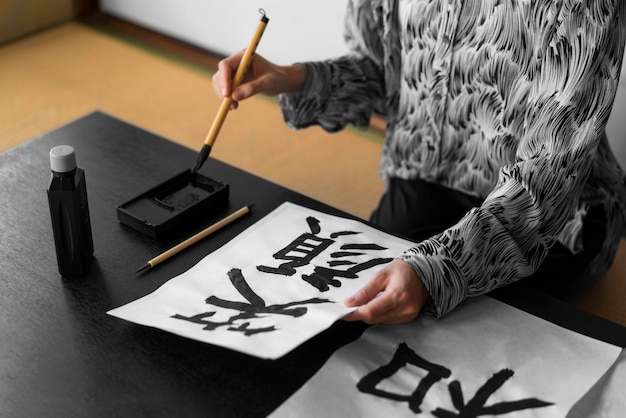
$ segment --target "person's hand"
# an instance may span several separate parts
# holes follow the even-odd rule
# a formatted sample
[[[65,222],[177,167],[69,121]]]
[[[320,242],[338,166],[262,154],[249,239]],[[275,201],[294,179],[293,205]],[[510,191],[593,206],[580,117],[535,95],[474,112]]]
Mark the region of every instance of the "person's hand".
[[[356,310],[342,318],[347,321],[363,321],[369,324],[381,323],[394,324],[409,322],[415,319],[419,314],[428,297],[428,291],[415,271],[409,264],[397,258],[382,269],[357,293],[344,301],[345,305],[350,307],[359,306]]]
[[[293,65],[281,66],[274,64],[257,54],[253,55],[249,67],[241,84],[232,92],[232,82],[237,69],[245,51],[241,50],[219,62],[217,71],[212,78],[213,87],[217,96],[221,100],[225,97],[232,96],[233,101],[230,109],[237,109],[239,101],[244,100],[256,94],[262,94],[271,96],[281,93],[297,92],[303,89],[305,76],[303,68],[299,65]]]

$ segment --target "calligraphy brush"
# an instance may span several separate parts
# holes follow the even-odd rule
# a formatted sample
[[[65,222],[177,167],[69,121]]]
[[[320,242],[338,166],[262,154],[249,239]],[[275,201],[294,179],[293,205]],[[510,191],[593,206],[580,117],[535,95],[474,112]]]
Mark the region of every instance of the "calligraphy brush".
[[[213,123],[205,139],[204,144],[201,149],[195,166],[193,170],[194,176],[208,157],[232,103],[232,91],[241,84],[245,76],[261,37],[269,20],[265,14],[264,9],[258,9],[262,16],[256,32],[249,46],[245,51],[232,82],[231,95],[224,97]]]
[[[185,249],[218,230],[250,212],[255,204],[251,204],[236,211],[219,221],[182,242],[154,258],[149,261],[136,272],[136,274],[149,269],[166,260]]]

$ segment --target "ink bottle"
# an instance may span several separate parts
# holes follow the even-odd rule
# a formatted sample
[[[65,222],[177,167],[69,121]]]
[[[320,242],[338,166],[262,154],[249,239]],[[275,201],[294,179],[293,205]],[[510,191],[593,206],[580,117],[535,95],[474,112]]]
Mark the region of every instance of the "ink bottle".
[[[47,191],[55,245],[59,273],[63,276],[68,277],[84,276],[87,272],[93,259],[93,243],[84,171],[77,167],[75,152],[71,146],[62,145],[52,148],[49,155],[52,173]]]

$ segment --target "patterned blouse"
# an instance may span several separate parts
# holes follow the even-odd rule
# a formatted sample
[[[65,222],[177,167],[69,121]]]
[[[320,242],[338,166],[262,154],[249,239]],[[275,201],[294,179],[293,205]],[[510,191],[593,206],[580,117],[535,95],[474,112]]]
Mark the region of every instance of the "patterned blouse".
[[[431,295],[423,312],[436,318],[448,312],[467,297],[478,295],[533,274],[557,240],[574,252],[580,251],[582,219],[591,205],[603,204],[608,222],[605,246],[584,275],[596,278],[607,270],[621,236],[626,234],[626,177],[612,153],[604,131],[617,89],[626,39],[626,0],[350,0],[346,17],[346,37],[351,53],[329,61],[304,63],[306,80],[304,92],[281,95],[280,100],[286,122],[296,129],[318,124],[331,133],[349,124],[366,129],[373,112],[386,116],[387,125],[379,171],[384,180],[393,177],[408,179],[419,178],[485,199],[481,206],[471,210],[456,225],[406,251],[400,257],[414,267]]]

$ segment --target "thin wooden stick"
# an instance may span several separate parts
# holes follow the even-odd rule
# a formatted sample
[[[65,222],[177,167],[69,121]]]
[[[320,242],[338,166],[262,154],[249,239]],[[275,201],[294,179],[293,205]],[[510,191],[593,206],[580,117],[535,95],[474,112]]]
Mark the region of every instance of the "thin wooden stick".
[[[138,273],[151,268],[157,265],[201,240],[211,234],[250,212],[253,206],[254,205],[249,205],[240,209],[228,216],[182,242],[154,258],[149,261],[135,273]]]

